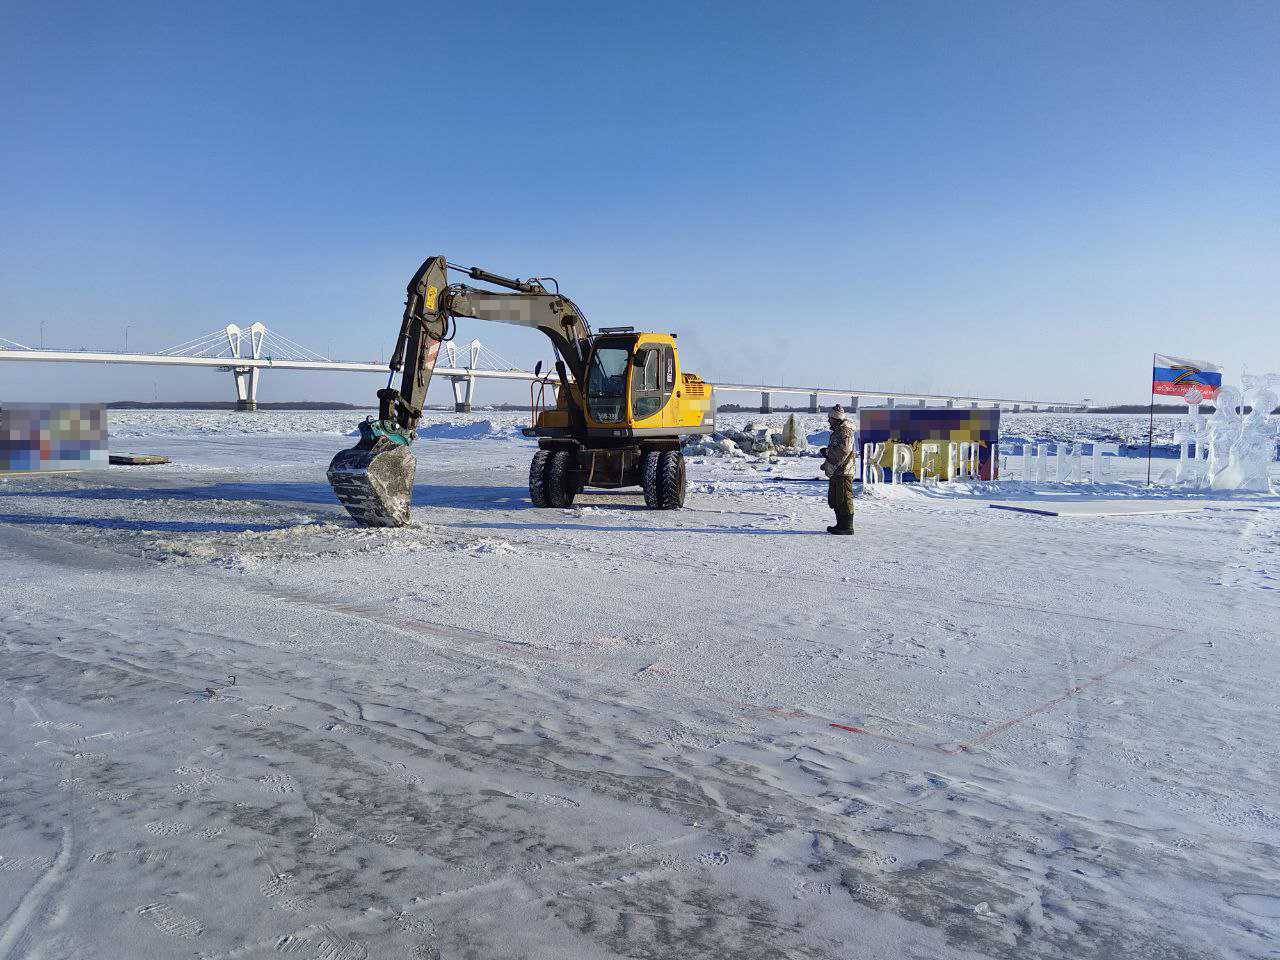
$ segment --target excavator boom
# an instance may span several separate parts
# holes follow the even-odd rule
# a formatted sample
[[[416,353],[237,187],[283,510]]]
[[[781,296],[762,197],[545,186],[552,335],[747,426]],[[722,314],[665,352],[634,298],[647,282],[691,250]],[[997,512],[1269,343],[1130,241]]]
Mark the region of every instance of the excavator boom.
[[[389,363],[388,386],[378,391],[379,419],[369,419],[359,425],[361,439],[354,447],[338,452],[329,465],[326,475],[337,497],[356,522],[363,526],[402,526],[408,523],[416,460],[409,447],[421,415],[432,372],[450,320],[441,308],[441,295],[447,285],[445,259],[439,256],[426,259],[409,283],[402,323]],[[398,390],[392,386],[397,372],[401,373],[401,385]]]
[[[361,439],[354,447],[339,452],[331,462],[326,475],[338,499],[358,523],[365,526],[403,526],[409,522],[416,458],[409,448],[423,414],[427,391],[442,342],[451,336],[450,330],[455,317],[469,317],[539,329],[549,336],[576,382],[582,377],[589,329],[579,310],[566,296],[549,292],[537,281],[512,280],[474,267],[462,271],[473,279],[508,288],[511,292],[495,292],[447,282],[447,269],[455,269],[441,255],[426,259],[408,284],[405,309],[399,334],[389,363],[390,375],[387,386],[378,391],[379,415],[359,424]],[[397,372],[401,377],[399,389],[393,386]]]

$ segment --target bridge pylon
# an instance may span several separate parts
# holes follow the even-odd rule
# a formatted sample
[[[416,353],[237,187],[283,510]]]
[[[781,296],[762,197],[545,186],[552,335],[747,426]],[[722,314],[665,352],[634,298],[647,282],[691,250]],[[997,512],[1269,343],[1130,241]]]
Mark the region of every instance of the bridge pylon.
[[[255,322],[246,331],[233,324],[228,324],[224,331],[226,336],[232,357],[243,357],[246,339],[250,355],[253,359],[260,359],[262,355],[262,348],[267,333],[265,325],[260,322]],[[257,410],[257,390],[259,379],[259,367],[231,367],[237,396],[236,409],[242,412],[253,412]]]
[[[446,341],[442,344],[441,357],[447,367],[469,371],[481,370],[498,372],[516,370],[514,366],[483,345],[478,339],[473,339],[461,350],[453,341]],[[455,400],[455,412],[468,413],[472,411],[476,381],[474,373],[469,372],[449,375]]]
[[[259,367],[237,367],[232,369],[237,397],[237,411],[250,412],[257,411],[257,388],[259,380]]]
[[[236,392],[236,410],[241,411],[256,411],[260,366],[235,365],[235,360],[261,360],[265,356],[269,363],[273,359],[308,362],[319,362],[327,359],[287,338],[268,330],[262,322],[256,322],[245,329],[233,323],[221,329],[160,352],[157,357],[227,359],[228,363],[218,367],[232,374]]]

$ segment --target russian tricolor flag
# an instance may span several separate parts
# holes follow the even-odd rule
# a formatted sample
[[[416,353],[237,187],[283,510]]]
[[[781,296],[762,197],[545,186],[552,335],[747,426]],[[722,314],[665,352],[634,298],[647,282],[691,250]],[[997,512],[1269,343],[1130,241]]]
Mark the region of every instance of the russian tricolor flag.
[[[1215,399],[1221,386],[1222,378],[1220,365],[1211,363],[1170,356],[1154,354],[1153,394],[1183,397],[1193,388],[1205,399]]]

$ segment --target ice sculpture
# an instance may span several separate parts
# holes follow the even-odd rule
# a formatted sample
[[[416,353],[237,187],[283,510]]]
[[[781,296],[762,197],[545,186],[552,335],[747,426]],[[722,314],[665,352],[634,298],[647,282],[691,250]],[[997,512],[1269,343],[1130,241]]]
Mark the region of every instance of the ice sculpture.
[[[1112,468],[1116,463],[1120,453],[1118,444],[1111,442],[1101,442],[1093,441],[1092,445],[1092,474],[1091,478],[1093,483],[1105,483],[1116,479]]]
[[[920,483],[927,485],[933,485],[937,483],[939,475],[938,464],[941,451],[941,445],[939,441],[921,442],[920,463]]]
[[[1215,413],[1209,418],[1207,445],[1207,481],[1210,489],[1230,489],[1229,480],[1224,477],[1229,464],[1230,451],[1236,430],[1237,421],[1243,420],[1238,411],[1243,404],[1243,397],[1235,386],[1222,386],[1215,401]]]
[[[967,441],[958,443],[952,442],[948,444],[948,471],[950,479],[977,480],[980,476],[978,461],[979,449],[978,445]]]
[[[1083,447],[1081,443],[1064,443],[1060,442],[1056,444],[1057,464],[1057,480],[1062,483],[1073,479],[1083,481],[1083,470],[1082,463]]]
[[[864,485],[872,485],[882,481],[884,475],[879,465],[884,453],[885,447],[885,442],[876,442],[863,444],[862,461],[862,478]]]
[[[891,464],[892,474],[892,484],[901,484],[903,476],[911,470],[913,463],[913,452],[911,446],[901,443],[895,443],[893,447]]]
[[[1024,443],[1019,449],[1011,446],[1001,462],[1001,478],[1037,482],[1048,482],[1055,479],[1051,464],[1056,463],[1056,479],[1060,481],[1073,481],[1079,483],[1105,483],[1115,480],[1114,465],[1119,457],[1119,447],[1116,443],[1085,440],[1078,440],[1070,443],[1040,444]],[[1049,453],[1052,446],[1056,446],[1055,458],[1051,460]],[[1085,450],[1086,444],[1090,448],[1087,456]]]
[[[1231,386],[1222,386],[1215,403],[1216,410],[1207,423],[1207,486],[1214,490],[1271,493],[1273,489],[1269,474],[1270,465],[1276,458],[1277,430],[1270,414],[1277,404],[1277,393],[1270,388],[1280,382],[1280,375],[1243,377],[1244,391]],[[1179,459],[1185,459],[1185,445]],[[1180,474],[1185,469],[1180,462]]]
[[[1174,441],[1179,451],[1179,458],[1174,481],[1180,485],[1196,488],[1204,486],[1207,478],[1207,460],[1209,448],[1210,424],[1209,418],[1192,413],[1181,419],[1174,433]]]

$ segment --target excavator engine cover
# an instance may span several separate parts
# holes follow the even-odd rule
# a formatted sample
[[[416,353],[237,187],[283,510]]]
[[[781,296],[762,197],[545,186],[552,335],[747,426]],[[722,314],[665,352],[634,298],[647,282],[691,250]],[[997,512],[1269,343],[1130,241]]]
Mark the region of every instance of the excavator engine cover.
[[[363,526],[400,527],[410,523],[410,506],[417,459],[408,446],[380,437],[370,446],[359,445],[339,452],[329,464],[327,477],[338,499],[357,523]]]

